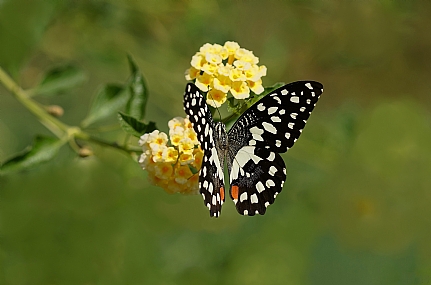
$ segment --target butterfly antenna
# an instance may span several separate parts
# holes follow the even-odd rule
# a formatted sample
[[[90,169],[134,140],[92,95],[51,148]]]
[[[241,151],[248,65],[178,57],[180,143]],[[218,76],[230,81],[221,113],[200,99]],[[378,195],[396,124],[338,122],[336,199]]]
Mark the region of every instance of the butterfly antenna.
[[[219,115],[220,121],[222,121],[221,113],[220,112],[218,107],[215,107]],[[214,103],[214,107],[215,106],[217,105],[213,97],[211,95],[211,99]],[[207,96],[208,98],[208,95]]]
[[[194,176],[199,174],[199,170],[197,173],[193,174],[189,177],[186,179],[189,180],[194,177]]]

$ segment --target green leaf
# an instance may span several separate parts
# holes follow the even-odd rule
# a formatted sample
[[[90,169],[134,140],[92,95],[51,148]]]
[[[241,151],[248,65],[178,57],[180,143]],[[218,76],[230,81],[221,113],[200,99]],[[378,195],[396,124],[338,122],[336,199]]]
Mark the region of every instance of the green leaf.
[[[234,98],[235,97],[231,97],[229,98],[228,99],[228,112],[233,113],[236,115],[241,115],[243,112],[243,106],[245,105],[243,100],[239,101]]]
[[[112,84],[108,84],[103,87],[97,94],[90,109],[89,113],[85,119],[83,120],[82,125],[84,127],[88,126],[107,117],[116,113],[125,105],[129,98],[129,89],[119,85]]]
[[[188,167],[192,173],[194,175],[200,172],[199,171],[199,170],[191,165],[192,164],[188,164]]]
[[[55,157],[59,150],[66,142],[55,138],[45,137],[41,136],[37,136],[34,141],[33,146],[28,147],[22,152],[16,155],[3,163],[0,170],[0,174],[6,174],[19,171],[33,167],[45,162],[49,161]]]
[[[266,87],[264,88],[264,92],[263,92],[258,96],[262,97],[275,90],[287,84],[283,82],[278,82],[272,85],[273,86]]]
[[[278,82],[271,86],[267,87],[265,87],[263,92],[262,93],[258,95],[256,94],[246,101],[247,110],[249,108],[257,102],[268,94],[277,89],[285,85],[286,84],[282,82]]]
[[[150,122],[146,124],[131,116],[129,116],[123,113],[119,112],[118,114],[118,118],[120,122],[120,124],[122,128],[126,133],[139,137],[145,133],[151,132],[155,130],[156,126],[154,122]]]
[[[148,97],[148,90],[145,83],[144,78],[139,69],[130,55],[128,55],[128,59],[130,67],[131,75],[130,82],[129,80],[128,87],[130,90],[130,98],[127,103],[126,108],[126,114],[139,119],[143,119],[145,115],[145,109]]]
[[[62,66],[56,67],[47,72],[45,76],[38,86],[33,90],[34,94],[37,95],[50,96],[60,94],[74,87],[83,82],[86,78],[85,74],[81,70],[75,66],[71,65]]]

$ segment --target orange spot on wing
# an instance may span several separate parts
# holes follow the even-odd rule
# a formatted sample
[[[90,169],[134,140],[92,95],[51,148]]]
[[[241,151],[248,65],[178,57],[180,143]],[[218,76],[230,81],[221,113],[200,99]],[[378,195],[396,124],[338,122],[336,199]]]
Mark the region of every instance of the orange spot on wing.
[[[224,194],[224,189],[222,186],[220,189],[220,196],[222,201],[224,201],[224,196],[225,192]]]
[[[238,198],[239,191],[239,187],[234,185],[231,188],[231,192],[232,198],[237,200]]]

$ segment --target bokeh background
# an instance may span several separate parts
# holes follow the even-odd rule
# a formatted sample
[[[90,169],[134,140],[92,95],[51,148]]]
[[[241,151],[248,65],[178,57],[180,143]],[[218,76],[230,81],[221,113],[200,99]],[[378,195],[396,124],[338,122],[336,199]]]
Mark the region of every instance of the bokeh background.
[[[297,145],[284,156],[289,175],[283,192],[264,216],[244,217],[237,214],[232,202],[226,202],[220,219],[211,219],[199,196],[169,195],[159,188],[151,186],[136,162],[118,151],[94,146],[96,156],[82,159],[66,147],[52,162],[26,172],[0,177],[0,284],[333,284],[431,284],[431,2],[423,0],[325,1],[306,0],[284,1],[149,0],[145,1],[117,0],[76,0],[56,1],[1,0],[0,5],[0,65],[25,88],[32,88],[42,77],[44,72],[59,64],[74,63],[86,72],[87,79],[84,84],[59,97],[41,99],[41,103],[61,105],[65,109],[64,122],[75,126],[85,117],[94,94],[101,85],[108,82],[124,82],[128,77],[127,52],[133,56],[144,73],[150,90],[147,118],[156,121],[162,130],[167,130],[167,121],[175,116],[184,116],[181,101],[185,84],[184,73],[193,54],[206,42],[223,44],[227,40],[232,40],[253,51],[269,69],[264,85],[312,78],[323,83],[325,91]],[[35,134],[51,134],[4,89],[0,86],[0,162],[30,145]],[[112,139],[122,139],[121,131],[106,134]]]

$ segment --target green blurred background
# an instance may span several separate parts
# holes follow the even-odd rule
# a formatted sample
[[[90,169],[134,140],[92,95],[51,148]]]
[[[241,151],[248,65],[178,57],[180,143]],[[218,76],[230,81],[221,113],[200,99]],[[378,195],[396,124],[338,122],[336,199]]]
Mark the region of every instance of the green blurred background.
[[[127,53],[132,54],[146,77],[151,92],[147,118],[156,121],[162,130],[167,130],[167,121],[174,116],[183,116],[182,95],[185,84],[184,73],[193,54],[206,42],[223,44],[227,40],[232,40],[253,51],[269,69],[263,83],[268,86],[278,81],[312,79],[324,83],[325,91],[297,145],[285,155],[288,177],[283,192],[265,216],[245,217],[238,215],[230,200],[225,204],[221,218],[211,219],[199,196],[168,195],[162,189],[150,186],[136,162],[115,150],[95,147],[96,157],[80,159],[66,147],[54,161],[23,173],[0,177],[0,284],[368,284],[431,284],[431,82],[431,2],[423,0],[338,1],[334,0],[257,1],[89,0],[46,1],[2,0],[0,4],[0,65],[25,88],[32,88],[42,77],[44,72],[59,64],[74,63],[87,72],[87,82],[61,97],[40,99],[42,103],[57,103],[65,109],[64,122],[77,125],[85,116],[97,88],[108,82],[124,82],[128,77]],[[0,161],[25,148],[36,134],[51,134],[4,89],[0,86]],[[107,134],[112,139],[121,139],[121,131]]]

